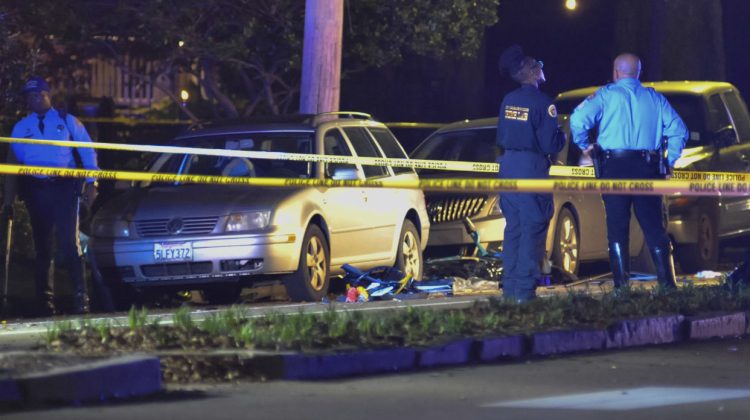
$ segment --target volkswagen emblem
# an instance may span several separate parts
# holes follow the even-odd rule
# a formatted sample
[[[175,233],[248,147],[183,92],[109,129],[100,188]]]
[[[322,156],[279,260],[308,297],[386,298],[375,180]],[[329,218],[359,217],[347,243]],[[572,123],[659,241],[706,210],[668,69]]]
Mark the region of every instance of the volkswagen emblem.
[[[173,219],[169,221],[167,225],[167,229],[170,234],[178,234],[183,230],[184,224],[183,226],[183,221],[180,219]]]

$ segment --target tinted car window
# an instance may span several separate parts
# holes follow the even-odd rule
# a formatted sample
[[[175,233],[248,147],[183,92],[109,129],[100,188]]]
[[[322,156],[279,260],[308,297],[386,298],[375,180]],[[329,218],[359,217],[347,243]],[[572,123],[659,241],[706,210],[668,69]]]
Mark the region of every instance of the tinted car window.
[[[573,111],[585,98],[573,98],[575,99],[556,100],[555,103],[558,115],[570,115]]]
[[[725,127],[731,124],[731,121],[727,113],[726,108],[720,94],[714,94],[708,98],[708,112],[709,126],[710,130],[715,131]]]
[[[386,156],[386,157],[396,159],[407,159],[407,157],[400,146],[397,140],[389,130],[381,128],[369,128],[369,130],[377,140]],[[405,173],[413,173],[413,169],[404,167],[392,167],[395,174]]]
[[[495,127],[486,127],[441,133],[431,136],[416,149],[412,155],[412,159],[442,160],[488,162],[496,162],[498,153],[495,143],[496,131]],[[442,172],[441,170],[419,170],[420,173]]]
[[[358,156],[365,157],[382,157],[376,147],[366,130],[360,127],[348,127],[343,129]],[[362,165],[364,173],[367,178],[381,176],[388,174],[386,167],[369,165]]]
[[[311,165],[307,162],[301,162],[285,160],[255,159],[248,158],[198,155],[173,155],[157,158],[150,169],[153,172],[174,173],[198,175],[244,177],[280,177],[303,178],[309,177]],[[312,133],[249,133],[220,136],[213,136],[197,139],[191,139],[176,143],[177,146],[216,149],[280,152],[297,153],[309,153],[312,149]]]
[[[707,125],[706,117],[707,113],[706,108],[706,104],[701,96],[689,95],[665,95],[667,99],[672,106],[685,123],[690,133],[689,142],[696,144],[699,143],[705,143],[710,137],[711,131]]]
[[[342,135],[338,129],[331,129],[325,133],[324,140],[324,154],[334,156],[352,156],[352,154]],[[326,177],[331,178],[337,171],[346,170],[350,170],[356,172],[356,165],[350,164],[344,164],[330,163],[326,165]]]
[[[748,113],[746,105],[737,91],[731,91],[726,94],[725,97],[726,102],[732,116],[734,116],[733,122],[736,130],[739,137],[740,141],[746,142],[750,137],[750,118],[748,117]]]

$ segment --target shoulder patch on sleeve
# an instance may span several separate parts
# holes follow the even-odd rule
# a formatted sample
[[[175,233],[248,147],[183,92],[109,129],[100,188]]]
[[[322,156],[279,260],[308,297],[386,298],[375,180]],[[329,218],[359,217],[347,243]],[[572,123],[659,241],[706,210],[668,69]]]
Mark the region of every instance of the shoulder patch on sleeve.
[[[557,112],[556,107],[554,104],[550,104],[547,110],[547,112],[550,117],[555,118],[557,117]]]

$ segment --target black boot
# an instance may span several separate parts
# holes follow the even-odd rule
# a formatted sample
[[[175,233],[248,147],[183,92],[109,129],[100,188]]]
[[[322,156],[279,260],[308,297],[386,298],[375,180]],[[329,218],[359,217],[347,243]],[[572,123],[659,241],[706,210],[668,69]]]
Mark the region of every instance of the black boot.
[[[54,262],[45,263],[38,260],[35,275],[36,306],[35,315],[40,316],[53,316],[57,314],[54,298]]]
[[[610,264],[613,276],[614,283],[614,287],[618,289],[622,287],[627,287],[630,274],[630,259],[628,246],[618,242],[611,242],[609,245],[609,250]]]
[[[676,289],[676,285],[674,264],[672,254],[672,248],[670,243],[665,246],[651,248],[651,254],[656,270],[657,280],[662,287],[666,289]]]
[[[83,258],[80,257],[70,262],[69,270],[69,274],[73,284],[73,314],[86,314],[90,312],[89,299],[87,289],[85,274],[85,264]]]

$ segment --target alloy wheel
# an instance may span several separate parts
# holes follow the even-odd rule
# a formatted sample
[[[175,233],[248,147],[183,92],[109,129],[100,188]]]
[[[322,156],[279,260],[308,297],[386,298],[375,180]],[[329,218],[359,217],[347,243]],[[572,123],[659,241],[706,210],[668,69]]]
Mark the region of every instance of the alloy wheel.
[[[575,222],[570,215],[565,215],[564,219],[561,222],[559,230],[558,251],[561,258],[560,263],[563,270],[569,273],[575,273],[578,263],[578,253],[579,249],[576,225]]]
[[[323,244],[317,236],[312,236],[307,246],[306,259],[306,263],[309,276],[310,286],[316,291],[320,291],[324,287],[327,274],[326,254]]]
[[[421,257],[419,249],[419,241],[412,231],[406,231],[404,234],[401,246],[401,250],[403,257],[405,274],[412,274],[412,276],[417,276],[421,270]]]

